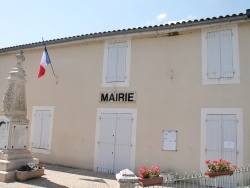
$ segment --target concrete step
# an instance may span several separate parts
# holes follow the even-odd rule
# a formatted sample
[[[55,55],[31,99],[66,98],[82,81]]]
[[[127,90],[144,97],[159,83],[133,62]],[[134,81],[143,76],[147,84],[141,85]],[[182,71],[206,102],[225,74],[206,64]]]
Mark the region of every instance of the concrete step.
[[[28,158],[32,158],[31,151],[27,149],[23,150],[0,150],[0,160],[10,160],[19,159]]]
[[[0,171],[0,182],[10,182],[15,180],[15,174],[16,170],[11,170],[13,171]]]
[[[26,158],[24,159],[5,160],[0,160],[0,171],[8,171],[15,170],[19,168],[24,165],[27,165],[29,163],[33,163],[38,164],[39,162],[40,161],[36,158]]]

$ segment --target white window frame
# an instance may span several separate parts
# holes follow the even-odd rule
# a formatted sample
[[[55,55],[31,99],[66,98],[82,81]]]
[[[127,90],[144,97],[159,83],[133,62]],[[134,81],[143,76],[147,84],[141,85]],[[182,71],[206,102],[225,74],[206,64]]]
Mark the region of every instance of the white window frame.
[[[31,125],[31,129],[30,144],[31,152],[35,153],[39,153],[50,154],[51,150],[52,137],[53,123],[54,107],[52,106],[33,106],[32,114],[32,118],[33,118],[36,112],[36,111],[40,111],[44,110],[49,111],[51,112],[51,116],[49,128],[50,128],[49,131],[48,141],[49,145],[47,150],[43,149],[32,148],[33,137],[35,126],[35,121],[32,121]]]
[[[137,116],[137,109],[132,109],[134,108],[129,109],[117,108],[99,108],[97,109],[96,124],[95,143],[94,163],[94,171],[97,171],[98,161],[98,143],[100,132],[101,119],[100,118],[102,113],[128,113],[132,114],[133,121],[132,122],[132,133],[131,142],[132,146],[131,146],[130,165],[130,170],[134,171],[135,169],[135,161],[136,143],[136,134]]]
[[[201,139],[200,158],[200,168],[201,172],[205,172],[207,169],[206,170],[205,160],[207,160],[206,157],[206,151],[205,149],[207,144],[206,143],[206,129],[207,121],[206,123],[207,115],[210,114],[215,114],[213,115],[222,114],[235,114],[237,119],[237,164],[239,165],[243,165],[243,156],[244,152],[243,147],[243,109],[241,108],[202,108],[201,111]]]
[[[211,28],[206,28],[202,29],[202,85],[213,84],[233,84],[240,83],[240,77],[239,58],[239,53],[238,34],[238,29],[237,24],[231,24],[233,25],[223,26],[219,26]],[[214,79],[208,78],[207,73],[207,54],[208,56],[207,50],[208,52],[207,45],[207,36],[208,32],[218,31],[223,30],[230,30],[228,29],[232,30],[232,37],[233,57],[233,61],[234,77],[232,78],[224,78]]]
[[[129,86],[130,76],[130,71],[131,53],[131,39],[129,38],[123,38],[121,39],[117,39],[109,40],[105,41],[104,53],[103,70],[102,83],[102,87],[127,87]],[[106,82],[108,58],[108,45],[111,43],[116,43],[119,42],[127,42],[127,47],[126,64],[126,77],[124,82],[114,82],[110,83]]]

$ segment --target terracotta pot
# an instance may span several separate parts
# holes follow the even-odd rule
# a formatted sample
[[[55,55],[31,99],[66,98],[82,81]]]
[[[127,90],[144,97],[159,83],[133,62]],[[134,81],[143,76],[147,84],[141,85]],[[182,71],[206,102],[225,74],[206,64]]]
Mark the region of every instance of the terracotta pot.
[[[205,172],[204,176],[209,178],[213,177],[211,178],[219,176],[232,175],[233,173],[233,171],[224,171],[222,172]]]
[[[140,186],[144,187],[148,186],[161,185],[163,182],[163,177],[148,178],[140,178],[139,176],[139,182]]]

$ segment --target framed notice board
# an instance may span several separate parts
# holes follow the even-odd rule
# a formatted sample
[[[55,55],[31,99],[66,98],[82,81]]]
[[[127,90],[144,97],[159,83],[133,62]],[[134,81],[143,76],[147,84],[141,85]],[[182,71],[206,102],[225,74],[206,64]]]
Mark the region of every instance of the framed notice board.
[[[164,130],[162,131],[163,137],[163,141],[162,150],[165,151],[177,151],[177,131],[175,130]]]

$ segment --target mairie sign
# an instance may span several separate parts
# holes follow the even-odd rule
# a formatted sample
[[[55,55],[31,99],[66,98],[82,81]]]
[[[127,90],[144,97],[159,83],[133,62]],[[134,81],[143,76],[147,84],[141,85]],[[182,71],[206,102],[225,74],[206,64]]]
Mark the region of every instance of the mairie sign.
[[[112,93],[100,93],[100,102],[135,102],[136,100],[136,92],[122,92],[116,93],[118,92],[114,92]]]

